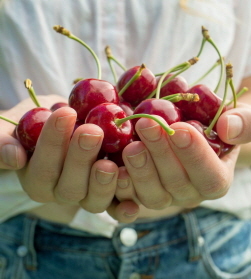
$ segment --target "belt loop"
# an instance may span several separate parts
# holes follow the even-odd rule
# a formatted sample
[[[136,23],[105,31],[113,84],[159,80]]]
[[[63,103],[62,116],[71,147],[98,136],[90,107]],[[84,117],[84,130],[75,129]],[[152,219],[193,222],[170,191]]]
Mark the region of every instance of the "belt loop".
[[[26,252],[24,256],[23,254],[24,260],[24,264],[26,269],[29,270],[36,270],[37,268],[37,260],[36,251],[34,247],[34,242],[36,223],[37,225],[37,219],[29,216],[25,216],[24,223],[23,243],[24,246],[23,247],[27,249],[27,254]]]
[[[187,232],[189,251],[189,261],[196,261],[200,259],[201,257],[201,248],[204,242],[204,240],[200,233],[198,222],[196,215],[193,211],[191,211],[187,213],[183,213],[182,216],[184,219]]]

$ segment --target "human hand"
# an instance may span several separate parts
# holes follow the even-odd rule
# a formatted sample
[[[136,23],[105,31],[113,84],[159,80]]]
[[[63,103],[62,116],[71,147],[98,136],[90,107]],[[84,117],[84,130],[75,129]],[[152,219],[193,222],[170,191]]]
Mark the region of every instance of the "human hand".
[[[4,169],[17,170],[23,168],[27,162],[27,158],[25,150],[19,142],[15,137],[14,133],[15,129],[15,125],[8,122],[0,119],[0,169]],[[23,115],[30,109],[34,108],[34,104],[31,98],[27,98],[9,110],[3,112],[2,115],[16,122],[18,122]],[[65,100],[65,99],[57,95],[50,95],[46,96],[38,96],[39,101],[42,106],[49,108],[53,104],[57,102]]]
[[[142,203],[146,208],[153,209],[162,209],[174,205],[188,208],[197,206],[204,200],[216,199],[225,195],[230,187],[236,162],[240,149],[237,145],[232,152],[221,158],[219,158],[208,144],[204,137],[192,126],[183,122],[174,123],[170,126],[176,131],[174,135],[168,136],[157,123],[152,120],[142,118],[137,122],[136,129],[142,141],[132,143],[124,149],[123,156],[126,168],[121,167],[118,179],[119,184],[116,193],[119,200],[131,199],[138,203]],[[245,131],[241,137],[236,140],[231,140],[232,144],[240,143],[249,140]],[[222,116],[218,128],[227,130],[229,129],[225,123],[224,116]],[[249,118],[246,111],[244,120],[248,121]],[[227,132],[222,130],[223,134]]]
[[[115,192],[118,169],[115,163],[108,160],[102,160],[96,161],[102,142],[103,136],[103,131],[98,126],[90,124],[82,125],[72,134],[76,118],[76,111],[68,107],[56,110],[50,117],[46,123],[39,139],[34,153],[28,162],[25,151],[13,135],[15,126],[2,120],[1,122],[2,126],[0,140],[2,146],[7,143],[14,142],[18,151],[18,164],[11,167],[2,163],[2,168],[7,168],[15,170],[22,169],[17,172],[22,186],[26,193],[35,201],[43,203],[52,202],[67,204],[77,204],[82,207],[91,212],[101,212],[110,207],[110,211],[113,216],[122,221],[130,220],[130,216],[126,217],[126,213],[128,208],[127,202],[120,203],[112,202]],[[4,114],[5,116],[12,119],[17,122],[23,114],[35,106],[29,98]],[[56,102],[63,100],[47,96],[39,99],[41,105],[48,108]]]

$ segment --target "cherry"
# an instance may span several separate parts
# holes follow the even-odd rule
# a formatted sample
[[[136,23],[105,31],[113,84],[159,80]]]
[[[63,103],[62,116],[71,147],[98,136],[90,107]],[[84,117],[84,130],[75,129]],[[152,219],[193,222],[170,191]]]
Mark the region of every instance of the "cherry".
[[[103,103],[96,106],[91,110],[89,112],[85,119],[85,123],[91,123],[95,124],[99,126],[103,129],[104,133],[104,137],[101,149],[108,153],[112,153],[121,150],[131,141],[132,137],[132,131],[133,133],[132,125],[130,121],[126,121],[119,125],[115,124],[117,119],[121,119],[126,117],[126,114],[120,106],[116,104],[112,103]]]
[[[52,112],[48,109],[39,107],[37,108],[31,109],[31,110],[25,113],[19,121],[19,122],[16,128],[16,134],[17,138],[23,146],[27,151],[34,151],[37,141],[42,129],[44,124],[51,114]]]
[[[193,102],[181,101],[176,103],[176,106],[180,108],[184,116],[187,120],[197,120],[204,124],[208,126],[211,122],[218,111],[219,108],[223,100],[219,97],[205,85],[203,84],[198,84],[188,89],[187,93],[188,92],[191,93],[195,93],[199,95],[199,99],[201,99],[197,102]],[[222,111],[223,113],[226,109],[226,108],[225,106]]]
[[[142,66],[136,66],[129,69],[122,74],[119,79],[117,83],[117,87],[119,92],[119,95],[122,95],[123,99],[131,104],[133,107],[137,105],[143,100],[156,88],[157,84],[156,78],[152,72],[147,68],[146,67],[141,65]],[[143,68],[139,77],[137,77],[127,89],[123,91],[123,94],[121,94],[121,90],[124,88],[133,77],[140,69],[141,68]]]
[[[58,102],[54,104],[53,104],[50,109],[52,112],[62,107],[68,107],[69,106],[68,103],[64,102]]]
[[[210,133],[208,134],[204,133],[207,128],[207,126],[196,120],[188,120],[190,121],[185,121],[194,127],[204,136],[208,143],[218,156],[220,157],[230,152],[234,147],[234,145],[232,145],[225,143],[220,139],[218,135],[214,130],[210,130]]]
[[[115,87],[110,83],[104,80],[90,78],[88,79],[80,80],[73,88],[70,94],[69,99],[69,106],[73,108],[77,113],[77,119],[84,121],[87,115],[91,109],[98,105],[102,103],[108,103],[106,102],[117,104],[119,103],[119,98],[118,93]]]
[[[165,85],[161,88],[160,93],[160,98],[177,93],[185,93],[187,92],[189,87],[187,82],[185,78],[181,76],[178,75],[171,80]],[[173,77],[173,74],[169,74],[164,78],[163,82],[164,82],[170,78]]]
[[[121,98],[120,99],[119,106],[124,110],[127,116],[132,115],[134,110],[133,109],[133,108],[130,103],[129,103],[125,101]]]
[[[2,119],[16,125],[15,132],[16,137],[24,148],[27,151],[32,153],[34,151],[37,141],[42,129],[44,124],[49,117],[52,113],[50,109],[39,107],[37,107],[30,110],[24,114],[21,118],[18,123],[15,122],[9,119],[2,116],[0,116],[0,119]]]
[[[134,110],[134,115],[137,114],[145,114],[156,115],[160,116],[165,119],[166,123],[170,125],[173,123],[177,122],[182,121],[182,114],[179,108],[174,105],[175,104],[167,100],[151,98],[152,99],[147,99],[142,101]],[[138,120],[139,119],[133,119],[132,122],[135,128],[135,125]]]

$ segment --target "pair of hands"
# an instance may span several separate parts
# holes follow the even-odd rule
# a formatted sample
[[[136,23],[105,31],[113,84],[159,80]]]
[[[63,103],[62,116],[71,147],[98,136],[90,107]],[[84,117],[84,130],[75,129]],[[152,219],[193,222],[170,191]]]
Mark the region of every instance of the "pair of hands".
[[[203,136],[190,125],[182,122],[172,124],[171,127],[177,132],[172,136],[168,136],[157,123],[152,120],[143,118],[138,121],[136,128],[141,141],[131,143],[123,150],[123,156],[125,167],[118,168],[116,164],[109,160],[96,160],[102,143],[103,133],[101,128],[92,124],[86,124],[78,127],[72,137],[72,132],[76,118],[76,113],[72,108],[65,107],[55,111],[46,122],[33,155],[28,162],[25,151],[12,134],[15,128],[12,124],[0,120],[0,169],[17,170],[24,191],[35,201],[44,203],[51,202],[62,204],[78,204],[89,212],[97,213],[107,210],[111,216],[122,222],[131,222],[138,218],[140,204],[150,209],[158,210],[174,205],[185,207],[194,207],[204,200],[218,198],[226,194],[231,183],[240,148],[239,145],[229,154],[220,159],[207,143]],[[217,130],[222,140],[231,144],[240,144],[249,142],[251,138],[251,129],[249,124],[251,117],[250,107],[244,105],[228,111],[221,116],[217,125]],[[5,113],[5,116],[17,121],[28,110],[35,106],[27,99]],[[39,97],[42,106],[50,107],[54,102],[63,101],[60,97],[53,95]],[[243,126],[240,125],[241,118]]]

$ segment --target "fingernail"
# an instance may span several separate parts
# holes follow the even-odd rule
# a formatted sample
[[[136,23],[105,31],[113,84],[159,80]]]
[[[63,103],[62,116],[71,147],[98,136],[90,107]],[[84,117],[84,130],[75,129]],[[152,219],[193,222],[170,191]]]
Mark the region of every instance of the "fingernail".
[[[144,149],[143,151],[137,154],[131,156],[127,156],[127,158],[129,162],[133,167],[138,168],[143,167],[145,165],[147,157],[146,151]]]
[[[115,174],[115,172],[106,172],[101,170],[97,170],[96,173],[96,178],[99,183],[105,185],[105,184],[109,184],[113,179]]]
[[[18,167],[17,152],[17,146],[12,144],[5,144],[1,149],[1,156],[4,163],[12,167]]]
[[[146,139],[150,141],[158,141],[156,140],[160,139],[161,135],[161,131],[162,131],[161,127],[157,124],[158,125],[154,125],[154,126],[142,129],[140,129],[140,131],[144,137]]]
[[[132,214],[126,212],[125,211],[124,216],[129,218],[132,217],[136,216],[138,214],[138,210],[136,213],[132,213]]]
[[[81,134],[79,137],[79,143],[80,147],[84,149],[85,150],[91,150],[95,148],[98,144],[100,142],[101,136],[102,135],[85,134]]]
[[[189,130],[178,129],[174,131],[176,132],[170,137],[170,138],[174,145],[178,147],[179,148],[184,148],[189,146],[191,142],[191,136]]]
[[[58,117],[55,124],[58,131],[64,131],[68,129],[68,125],[71,125],[72,126],[75,121],[76,120],[74,115],[67,115],[69,116]]]
[[[122,188],[123,189],[127,188],[129,184],[129,180],[127,179],[118,179],[117,182],[118,187]]]
[[[241,117],[237,115],[228,115],[227,118],[228,129],[227,133],[228,139],[233,139],[239,136],[241,133],[243,129],[243,121]]]

